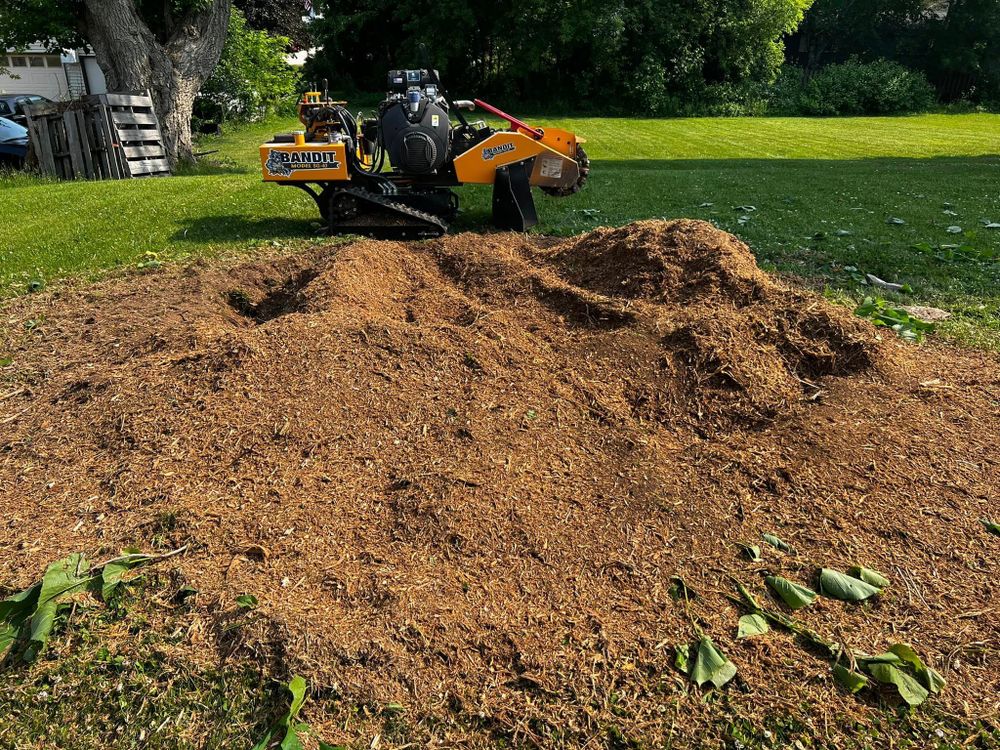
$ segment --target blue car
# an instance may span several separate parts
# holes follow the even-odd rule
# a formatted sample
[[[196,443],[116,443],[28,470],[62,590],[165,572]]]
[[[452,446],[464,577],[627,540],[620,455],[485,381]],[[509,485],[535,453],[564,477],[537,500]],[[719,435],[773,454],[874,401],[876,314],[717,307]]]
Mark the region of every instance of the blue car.
[[[0,117],[0,164],[12,164],[19,167],[23,163],[28,151],[28,132],[26,128],[10,120]]]

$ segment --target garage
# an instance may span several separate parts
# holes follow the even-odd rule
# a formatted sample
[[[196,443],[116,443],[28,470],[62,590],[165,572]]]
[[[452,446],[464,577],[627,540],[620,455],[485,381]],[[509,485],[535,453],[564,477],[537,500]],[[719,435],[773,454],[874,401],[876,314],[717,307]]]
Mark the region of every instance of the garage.
[[[0,58],[8,72],[0,74],[0,95],[21,94],[36,94],[55,100],[65,99],[70,93],[66,74],[60,55],[29,51],[22,53],[6,53],[6,59]]]

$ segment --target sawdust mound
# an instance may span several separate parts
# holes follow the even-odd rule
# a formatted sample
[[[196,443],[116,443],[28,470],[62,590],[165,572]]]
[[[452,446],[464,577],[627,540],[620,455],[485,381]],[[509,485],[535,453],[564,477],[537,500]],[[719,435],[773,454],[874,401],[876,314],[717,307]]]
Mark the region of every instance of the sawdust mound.
[[[366,241],[224,267],[205,263],[17,300],[0,309],[0,356],[14,362],[0,370],[0,583],[23,587],[51,560],[79,549],[98,559],[128,545],[192,548],[176,561],[176,575],[199,591],[183,649],[187,659],[264,658],[275,675],[303,672],[317,688],[309,719],[329,741],[368,739],[380,730],[386,703],[406,705],[404,742],[582,744],[616,734],[652,745],[698,746],[721,730],[720,713],[755,721],[791,715],[837,740],[883,710],[838,690],[826,664],[782,634],[736,642],[729,574],[757,588],[765,568],[808,583],[817,566],[868,565],[889,574],[894,586],[878,602],[858,608],[824,601],[797,615],[811,627],[874,654],[899,639],[911,642],[951,683],[939,700],[949,712],[978,719],[996,714],[1000,563],[977,519],[996,509],[999,367],[986,355],[905,348],[817,296],[790,289],[759,271],[745,245],[701,222],[646,222],[559,242],[508,235],[459,235],[417,245]],[[740,676],[721,702],[706,702],[672,669],[672,646],[693,639],[692,617],[738,665]],[[762,532],[776,532],[799,550],[796,556],[766,551],[763,566],[741,559],[735,542],[759,540]],[[233,629],[235,595],[253,593],[262,603],[251,625]],[[689,610],[669,595],[673,575],[701,593]]]
[[[696,221],[644,221],[618,228],[602,228],[558,246],[552,253],[552,259],[572,283],[612,296],[621,296],[667,302],[692,302],[704,297],[715,298],[724,294],[735,305],[745,305],[765,297],[775,285],[758,267],[750,250],[735,237],[717,230],[708,223]]]
[[[817,387],[812,381],[826,375],[847,375],[875,371],[882,356],[869,327],[842,309],[819,303],[815,298],[780,285],[760,270],[749,248],[739,240],[701,221],[656,222],[648,221],[612,229],[600,229],[552,249],[548,258],[569,282],[604,295],[665,306],[663,344],[671,361],[673,374],[685,382],[683,398],[701,417],[707,416],[724,425],[733,421],[752,422],[771,418]]]

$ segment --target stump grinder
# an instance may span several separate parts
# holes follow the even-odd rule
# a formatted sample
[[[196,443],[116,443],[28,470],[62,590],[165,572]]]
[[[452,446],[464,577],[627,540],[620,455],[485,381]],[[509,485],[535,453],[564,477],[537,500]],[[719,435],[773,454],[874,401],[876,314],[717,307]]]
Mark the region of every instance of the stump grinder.
[[[455,102],[444,93],[436,70],[391,70],[388,75],[388,93],[372,117],[353,116],[344,102],[331,101],[326,90],[305,92],[297,107],[304,131],[279,135],[259,147],[264,181],[304,189],[314,200],[332,233],[350,233],[389,239],[416,239],[441,236],[458,211],[458,197],[452,188],[466,184],[493,185],[493,223],[502,230],[524,231],[538,222],[531,189],[535,185],[551,196],[569,196],[581,190],[589,174],[589,160],[576,134],[556,128],[536,128],[480,100]],[[482,121],[469,122],[463,112],[479,108],[509,123],[509,130],[496,130]]]

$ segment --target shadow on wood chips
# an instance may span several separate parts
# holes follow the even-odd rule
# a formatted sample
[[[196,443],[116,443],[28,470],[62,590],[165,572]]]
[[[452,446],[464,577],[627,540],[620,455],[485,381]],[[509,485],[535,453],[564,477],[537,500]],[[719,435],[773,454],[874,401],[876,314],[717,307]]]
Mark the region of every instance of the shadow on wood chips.
[[[730,574],[759,590],[765,569],[811,585],[818,566],[866,565],[887,573],[893,584],[879,602],[856,606],[823,599],[797,616],[822,633],[874,654],[897,641],[907,641],[950,681],[935,709],[966,721],[997,716],[1000,555],[977,519],[997,512],[1000,366],[987,354],[905,345],[811,293],[790,289],[760,271],[746,245],[702,222],[641,222],[560,242],[513,235],[460,235],[415,245],[367,241],[231,267],[195,265],[14,301],[1,310],[0,353],[10,352],[0,409],[0,582],[26,586],[53,559],[80,549],[97,558],[130,544],[193,544],[176,566],[199,596],[204,636],[187,644],[193,658],[280,656],[278,671],[304,673],[336,706],[402,704],[419,739],[579,744],[614,733],[653,744],[694,745],[717,730],[721,710],[747,717],[791,716],[833,739],[888,709],[845,694],[831,679],[829,665],[781,633],[738,642]],[[672,669],[673,646],[694,639],[692,623],[667,591],[675,574],[699,593],[690,613],[739,668],[739,678],[711,702]],[[260,599],[259,624],[227,638],[212,637],[243,592]],[[759,543],[762,532],[775,532],[799,551],[793,556],[765,548],[763,564],[742,559],[735,542]],[[321,711],[311,718],[328,741],[361,737],[364,725],[325,723]],[[153,538],[158,518],[176,519],[165,538]]]

